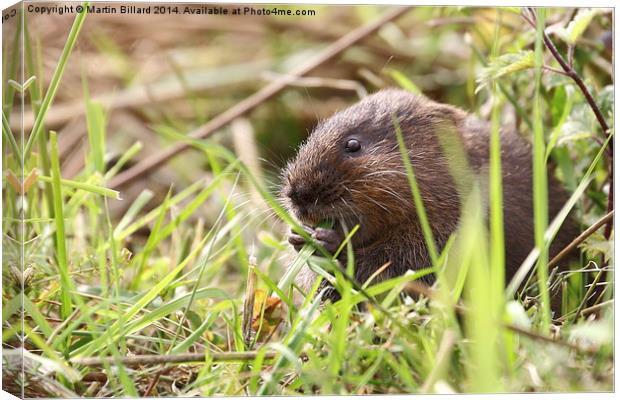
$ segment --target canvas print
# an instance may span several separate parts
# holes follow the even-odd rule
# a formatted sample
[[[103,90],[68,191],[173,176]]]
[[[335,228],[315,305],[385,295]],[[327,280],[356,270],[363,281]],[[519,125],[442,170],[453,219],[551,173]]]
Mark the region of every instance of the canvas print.
[[[409,394],[614,392],[614,8],[603,8],[400,5],[273,4],[128,2],[20,2],[2,10],[2,390],[20,398],[277,396]]]

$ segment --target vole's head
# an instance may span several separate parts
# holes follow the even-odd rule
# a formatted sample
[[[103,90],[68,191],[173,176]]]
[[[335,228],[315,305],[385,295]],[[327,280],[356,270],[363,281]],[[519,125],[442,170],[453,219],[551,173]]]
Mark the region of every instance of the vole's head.
[[[381,91],[365,98],[351,107],[337,113],[318,125],[283,171],[282,199],[287,208],[303,223],[313,226],[326,219],[332,219],[344,224],[350,229],[359,222],[368,231],[368,227],[386,227],[393,223],[401,222],[413,212],[410,188],[395,134],[395,119],[397,120],[410,153],[421,189],[425,189],[429,182],[418,174],[430,173],[442,157],[439,145],[433,134],[438,123],[448,120],[454,121],[460,111],[453,108],[435,103],[422,96],[417,96],[401,90],[390,89]],[[359,231],[364,236],[364,228]],[[370,235],[376,232],[365,232]]]

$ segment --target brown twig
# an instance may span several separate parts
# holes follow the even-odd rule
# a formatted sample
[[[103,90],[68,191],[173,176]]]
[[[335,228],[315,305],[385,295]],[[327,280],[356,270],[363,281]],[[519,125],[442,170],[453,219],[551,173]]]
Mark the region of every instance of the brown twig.
[[[160,369],[157,373],[149,383],[143,394],[143,397],[149,397],[152,391],[158,383],[161,376],[164,372],[165,371],[169,371],[172,367],[168,367],[164,369]]]
[[[613,172],[613,162],[610,162],[609,171],[609,182],[608,199],[607,210],[608,214],[613,212],[614,185]],[[604,236],[607,241],[610,238],[613,225],[613,217],[609,221],[608,219],[605,229]]]
[[[599,311],[599,310],[608,306],[613,305],[614,301],[613,299],[604,302],[598,303],[590,307],[585,308],[580,311],[580,316],[586,316],[594,313]],[[572,311],[557,319],[557,322],[562,323],[576,314],[576,311]]]
[[[586,239],[599,229],[602,226],[608,222],[613,220],[614,211],[612,210],[604,216],[583,232],[569,244],[556,255],[549,263],[550,266],[555,265],[573,250]]]
[[[598,355],[599,353],[597,348],[588,347],[584,347],[568,342],[561,340],[556,339],[536,333],[526,329],[521,328],[517,326],[510,324],[504,324],[505,328],[510,330],[521,335],[526,336],[532,339],[562,346],[580,353],[584,353],[590,355]]]
[[[543,39],[547,48],[549,49],[567,75],[573,79],[578,86],[595,115],[595,116],[605,135],[609,135],[609,128],[607,123],[604,118],[600,109],[593,98],[590,92],[585,85],[584,81],[582,79],[572,67],[566,63],[549,37],[544,31],[543,33]],[[609,151],[613,150],[612,143],[610,143]]]
[[[554,44],[549,37],[547,33],[543,30],[543,40],[545,45],[562,68],[567,75],[577,84],[593,112],[594,112],[595,116],[605,135],[609,135],[609,127],[602,113],[582,79],[572,66],[567,63],[559,52]],[[524,19],[534,27],[535,27],[535,20],[529,18],[524,15]],[[535,18],[535,14],[532,8],[529,8],[533,18]],[[610,144],[609,151],[611,152],[613,148],[611,142]]]
[[[585,308],[581,311],[581,315],[583,316],[588,315],[600,310],[600,309],[613,304],[614,300],[612,299],[601,303],[599,303],[587,308]]]
[[[602,268],[597,274],[594,280],[590,285],[578,308],[572,321],[573,322],[577,321],[583,310],[587,304],[590,297],[595,293],[596,287],[598,283],[603,275],[604,271]]]
[[[253,334],[252,326],[254,305],[256,292],[256,281],[257,279],[255,270],[256,266],[256,262],[254,256],[251,256],[248,268],[247,283],[243,311],[242,327],[243,339],[245,343],[246,349],[251,349]]]
[[[570,76],[565,72],[564,71],[545,65],[543,65],[542,67],[544,71],[545,70],[562,75],[566,76]]]
[[[305,75],[332,59],[367,36],[375,32],[385,24],[399,17],[408,11],[411,7],[398,7],[388,11],[379,19],[357,29],[344,36],[330,45],[319,54],[308,62],[295,69],[280,79],[269,84],[257,92],[238,103],[188,134],[191,139],[202,139],[207,137],[231,122],[236,118],[247,113],[282,91],[295,79]],[[149,157],[110,180],[109,187],[117,188],[125,185],[144,175],[151,173],[175,156],[191,147],[189,142],[181,142]]]
[[[574,46],[569,44],[567,52],[568,64],[571,68],[573,67],[574,55]]]
[[[70,360],[72,364],[77,365],[94,367],[119,362],[126,366],[133,365],[176,363],[199,362],[204,361],[209,358],[216,362],[246,361],[255,359],[258,354],[257,350],[249,352],[229,352],[215,353],[211,352],[195,353],[189,353],[165,355],[141,355],[121,357],[92,357],[78,358]],[[275,358],[277,352],[273,351],[267,351],[264,356],[265,360]]]

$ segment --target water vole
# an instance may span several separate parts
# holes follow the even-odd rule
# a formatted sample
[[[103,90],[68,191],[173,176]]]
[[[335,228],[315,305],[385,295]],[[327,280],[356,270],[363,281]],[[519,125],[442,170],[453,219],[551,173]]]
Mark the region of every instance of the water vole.
[[[387,89],[374,94],[320,123],[300,148],[297,155],[284,169],[281,195],[286,206],[316,240],[330,252],[337,250],[343,237],[342,227],[361,226],[352,241],[355,253],[355,278],[362,284],[385,263],[391,263],[376,279],[386,279],[431,265],[395,135],[394,116],[398,121],[407,147],[428,218],[438,249],[442,248],[459,223],[461,201],[459,188],[465,183],[456,180],[448,167],[456,161],[444,151],[447,138],[460,144],[472,172],[485,182],[489,158],[489,124],[476,118],[457,108],[397,89]],[[512,277],[533,246],[532,161],[530,144],[515,131],[504,128],[501,133],[501,146],[505,234],[506,242],[506,278]],[[567,198],[561,185],[549,174],[549,216],[553,219]],[[560,249],[572,239],[572,229],[562,229],[550,253]],[[315,276],[310,270],[303,270],[295,282],[307,289],[314,281]],[[304,244],[304,238],[291,231],[289,241],[298,251]],[[325,218],[338,221],[334,229],[315,228]],[[425,281],[432,283],[430,275]]]

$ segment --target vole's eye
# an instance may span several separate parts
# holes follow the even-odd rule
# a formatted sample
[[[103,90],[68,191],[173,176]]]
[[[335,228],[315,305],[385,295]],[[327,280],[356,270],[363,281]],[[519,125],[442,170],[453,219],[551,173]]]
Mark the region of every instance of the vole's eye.
[[[359,151],[361,149],[361,145],[359,141],[356,139],[351,139],[347,141],[345,147],[345,151],[350,153]]]

